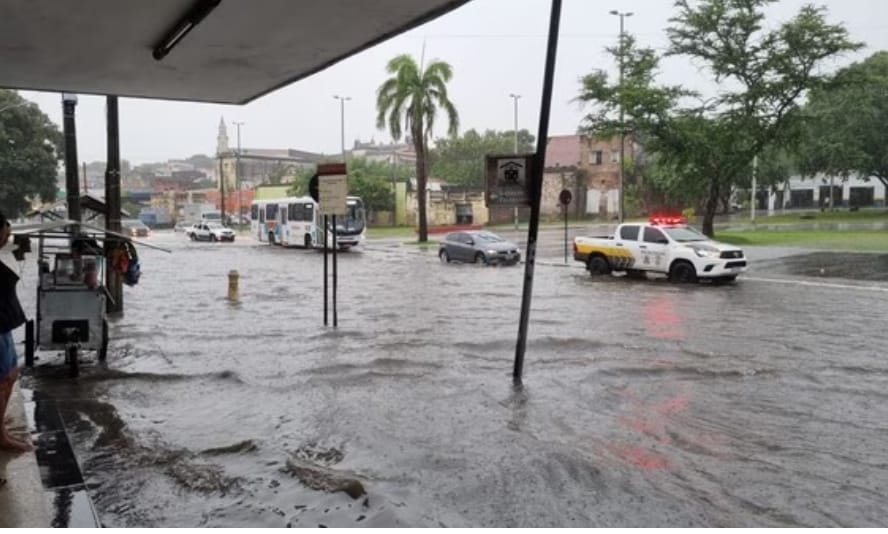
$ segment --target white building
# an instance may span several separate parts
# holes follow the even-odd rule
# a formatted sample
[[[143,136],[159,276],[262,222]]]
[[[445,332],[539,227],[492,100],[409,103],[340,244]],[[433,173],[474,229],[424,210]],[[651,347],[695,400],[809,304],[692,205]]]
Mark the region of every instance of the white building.
[[[757,209],[773,211],[784,208],[791,209],[817,209],[830,206],[830,188],[832,187],[832,201],[834,207],[849,208],[886,207],[886,186],[877,178],[873,177],[867,181],[857,177],[847,178],[819,175],[813,178],[796,176],[790,179],[788,186],[789,194],[785,195],[786,184],[780,184],[769,192],[760,192],[757,196]]]

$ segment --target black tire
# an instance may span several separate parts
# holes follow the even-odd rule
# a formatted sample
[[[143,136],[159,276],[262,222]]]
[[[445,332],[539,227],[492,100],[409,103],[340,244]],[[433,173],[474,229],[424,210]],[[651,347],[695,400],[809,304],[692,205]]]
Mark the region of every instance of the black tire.
[[[312,248],[312,239],[311,235],[307,234],[306,234],[304,238],[304,246],[307,250],[308,249]]]
[[[669,271],[669,279],[673,282],[686,284],[695,283],[697,279],[696,271],[693,265],[687,261],[681,260],[673,263]]]
[[[104,362],[107,360],[107,356],[109,339],[109,331],[107,319],[103,319],[102,328],[102,337],[100,347],[97,354],[99,362]]]
[[[193,233],[189,233],[191,234],[188,234],[191,241],[196,241],[196,235]]]
[[[638,280],[644,280],[647,278],[645,272],[641,270],[635,269],[626,269],[626,274],[627,278]]]
[[[481,263],[486,265],[488,262],[486,256],[481,252],[476,253],[476,254],[474,258],[474,262],[477,263]]]
[[[592,276],[606,275],[611,273],[611,267],[606,257],[600,254],[596,254],[588,258],[587,263],[587,268]]]
[[[70,346],[66,348],[66,358],[69,368],[69,373],[71,377],[75,377],[79,376],[79,359],[78,348],[75,346]]]
[[[439,259],[440,259],[442,263],[450,263],[451,259],[446,249],[441,249],[439,252]]]
[[[26,321],[25,330],[25,363],[26,367],[33,367],[35,358],[35,327],[34,320],[32,319]]]

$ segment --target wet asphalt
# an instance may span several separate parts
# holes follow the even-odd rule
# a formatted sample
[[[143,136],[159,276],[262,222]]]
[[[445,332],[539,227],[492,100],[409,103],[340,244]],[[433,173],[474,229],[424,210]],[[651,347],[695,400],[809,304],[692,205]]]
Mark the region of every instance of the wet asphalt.
[[[402,244],[400,239],[371,240],[362,250],[339,255],[338,329],[323,326],[322,253],[262,245],[242,236],[234,244],[192,243],[171,232],[156,232],[150,242],[173,249],[173,254],[143,249],[141,284],[125,290],[126,314],[111,321],[111,351],[104,367],[88,356],[79,378],[68,378],[59,355],[44,352],[23,385],[57,405],[98,517],[104,526],[826,526],[888,526],[888,372],[886,316],[888,309],[888,255],[832,253],[770,248],[750,249],[751,271],[729,286],[677,286],[660,279],[592,278],[571,258],[565,266],[560,231],[549,229],[541,234],[523,389],[513,388],[511,378],[524,268],[439,263],[435,248]],[[367,494],[328,493],[289,468],[292,458],[316,467],[321,478],[359,480]],[[230,269],[240,272],[240,302],[225,299]],[[34,310],[33,274],[19,290],[27,310]]]

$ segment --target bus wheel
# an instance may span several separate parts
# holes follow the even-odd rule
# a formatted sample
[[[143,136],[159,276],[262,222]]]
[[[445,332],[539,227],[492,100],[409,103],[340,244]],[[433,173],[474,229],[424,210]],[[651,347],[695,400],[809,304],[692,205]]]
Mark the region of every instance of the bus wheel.
[[[304,238],[304,247],[307,248],[312,248],[312,239],[310,235],[306,234]]]
[[[275,237],[273,232],[269,232],[268,235],[268,240],[269,244],[275,244]]]

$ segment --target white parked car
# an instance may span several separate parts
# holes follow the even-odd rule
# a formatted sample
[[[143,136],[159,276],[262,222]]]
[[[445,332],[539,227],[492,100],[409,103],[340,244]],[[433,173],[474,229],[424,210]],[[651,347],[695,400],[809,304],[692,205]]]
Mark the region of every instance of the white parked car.
[[[203,222],[194,224],[185,229],[185,235],[189,237],[192,241],[229,241],[233,242],[235,239],[235,232],[225,227],[218,223],[208,222]]]

